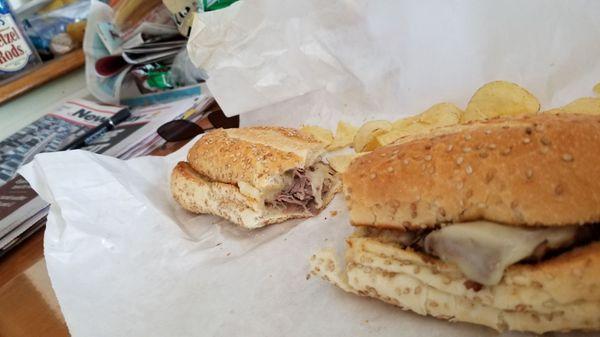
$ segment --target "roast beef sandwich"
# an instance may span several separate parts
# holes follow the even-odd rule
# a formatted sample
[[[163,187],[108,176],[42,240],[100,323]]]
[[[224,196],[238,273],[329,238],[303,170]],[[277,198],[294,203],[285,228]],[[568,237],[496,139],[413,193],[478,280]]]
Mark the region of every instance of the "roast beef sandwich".
[[[310,136],[293,129],[274,127],[249,127],[251,128],[221,129],[210,132],[200,139],[190,150],[186,162],[179,162],[173,170],[171,178],[171,190],[175,200],[184,208],[193,212],[217,215],[246,228],[256,228],[294,218],[310,217],[316,214],[328,204],[341,187],[340,179],[328,165],[321,161],[321,156],[325,151],[325,145]]]
[[[497,330],[536,331],[600,330],[600,116],[539,114],[534,116],[480,122],[428,137],[423,137],[378,149],[353,161],[343,176],[344,190],[352,224],[358,228],[347,240],[348,246],[345,265],[340,267],[332,250],[322,250],[311,258],[312,272],[353,293],[376,298],[414,312],[443,319],[481,324]]]

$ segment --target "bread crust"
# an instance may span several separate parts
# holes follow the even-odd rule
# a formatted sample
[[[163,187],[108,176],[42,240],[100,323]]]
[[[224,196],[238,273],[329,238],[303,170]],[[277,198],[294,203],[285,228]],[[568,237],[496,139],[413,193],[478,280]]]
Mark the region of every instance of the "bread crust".
[[[210,132],[200,139],[191,149],[188,154],[188,161],[195,170],[211,180],[231,184],[236,184],[242,181],[251,185],[260,191],[281,188],[283,173],[296,168],[303,168],[311,165],[320,159],[320,155],[325,151],[324,145],[309,135],[304,134],[294,129],[278,127],[250,127],[235,129],[220,129]]]
[[[346,290],[357,294],[376,298],[422,315],[430,315],[438,318],[484,325],[500,331],[515,330],[542,333],[550,331],[583,330],[600,330],[600,289],[596,286],[600,280],[600,241],[573,250],[554,258],[533,265],[519,264],[509,267],[500,283],[493,286],[484,286],[478,291],[468,285],[467,280],[456,266],[424,254],[370,238],[353,235],[348,240],[349,248],[346,255],[346,270],[340,270],[332,250],[323,250],[311,258],[311,272],[322,277]]]
[[[600,116],[540,114],[539,115],[489,120],[446,130],[427,137],[400,140],[399,144],[383,147],[354,160],[343,177],[344,187],[352,225],[359,225],[405,229],[429,228],[445,223],[486,220],[512,225],[543,226],[556,226],[600,222]]]
[[[177,203],[187,210],[198,214],[210,214],[222,217],[240,226],[251,229],[262,227],[270,224],[279,223],[290,219],[310,217],[314,215],[307,211],[287,213],[279,212],[265,207],[263,203],[248,197],[241,193],[237,185],[213,181],[194,170],[188,162],[179,162],[172,171],[170,184],[172,194]],[[334,184],[323,199],[323,208],[325,208],[341,188],[341,181],[336,177]]]

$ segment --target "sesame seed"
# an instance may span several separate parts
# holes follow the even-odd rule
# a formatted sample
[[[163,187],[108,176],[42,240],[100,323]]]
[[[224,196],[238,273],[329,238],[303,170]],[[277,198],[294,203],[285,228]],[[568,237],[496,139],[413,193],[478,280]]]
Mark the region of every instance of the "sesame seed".
[[[511,152],[511,148],[507,148],[503,150],[502,150],[501,154],[503,155],[507,155]]]
[[[463,163],[464,159],[462,156],[460,156],[456,159],[456,163],[459,165]]]
[[[562,155],[562,159],[567,162],[569,162],[573,161],[573,156],[571,154],[567,153],[566,153]]]
[[[540,142],[544,145],[548,146],[552,144],[551,143],[549,139],[545,137],[542,137],[540,140]]]
[[[492,181],[495,175],[495,172],[493,171],[489,171],[486,175],[485,180],[486,178],[486,183],[488,183]]]
[[[471,151],[473,149],[470,147],[464,147],[463,150],[463,152],[467,153]]]
[[[496,149],[496,144],[492,143],[490,145],[489,143],[487,147],[492,150]]]
[[[554,191],[556,195],[561,195],[564,191],[563,185],[559,184],[557,185],[556,186]]]
[[[394,169],[393,167],[389,167],[388,166],[387,171],[391,173],[392,171],[393,173]]]
[[[527,144],[531,142],[531,139],[528,137],[526,137],[523,139],[523,143],[526,144]]]
[[[424,157],[425,161],[429,161],[433,158],[432,157],[431,155],[427,155]]]
[[[448,145],[447,150],[447,152],[451,152],[453,148],[453,144],[449,144],[451,145]]]
[[[489,135],[490,133],[491,135],[492,131],[491,129],[487,129],[483,132],[485,132],[485,134]]]
[[[381,153],[380,156],[382,157],[386,157],[387,154],[384,152],[385,153]]]
[[[526,171],[526,175],[527,179],[531,179],[533,175],[533,171],[530,169],[529,169]]]
[[[369,179],[373,179],[372,180],[376,178],[376,174],[375,173],[371,173],[369,177],[371,178]]]
[[[406,166],[409,162],[408,159],[404,159],[403,162]]]
[[[467,165],[465,169],[466,173],[469,175],[471,175],[473,172],[473,170],[471,166],[469,165]]]
[[[464,139],[466,140],[470,140],[472,138],[470,134],[466,134],[465,136],[464,134]]]
[[[544,154],[545,154],[549,152],[549,148],[547,147],[543,147],[539,150]]]
[[[439,214],[443,217],[447,216],[446,215],[446,212],[444,208],[442,207],[441,206],[438,210]]]

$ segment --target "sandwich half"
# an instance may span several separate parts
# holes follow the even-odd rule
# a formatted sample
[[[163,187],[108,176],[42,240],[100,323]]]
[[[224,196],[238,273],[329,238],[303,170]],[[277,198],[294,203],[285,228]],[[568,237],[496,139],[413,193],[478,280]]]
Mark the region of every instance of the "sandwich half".
[[[188,153],[187,162],[178,162],[171,175],[171,189],[174,199],[184,208],[193,212],[217,215],[245,228],[257,228],[270,224],[279,223],[289,219],[309,217],[315,215],[327,205],[341,188],[340,179],[328,165],[321,161],[321,156],[325,151],[325,146],[310,135],[306,135],[294,129],[275,127],[251,127],[232,129],[219,129],[208,133],[197,142]]]
[[[484,325],[500,331],[515,330],[542,333],[550,331],[600,330],[600,158],[600,115],[541,115],[479,122],[432,136],[413,139],[378,149],[353,161],[343,177],[345,195],[349,208],[351,224],[358,228],[349,239],[345,266],[340,266],[332,250],[323,250],[311,257],[311,271],[350,292],[376,298],[422,315]]]

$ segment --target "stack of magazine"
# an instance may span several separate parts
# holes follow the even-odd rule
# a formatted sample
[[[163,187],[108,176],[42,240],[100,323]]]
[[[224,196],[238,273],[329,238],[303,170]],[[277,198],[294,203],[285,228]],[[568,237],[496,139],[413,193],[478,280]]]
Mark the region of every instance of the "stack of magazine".
[[[89,97],[66,100],[50,110],[47,114],[0,142],[0,256],[44,225],[48,206],[31,188],[28,183],[16,172],[20,167],[30,161],[37,153],[59,151],[72,141],[125,107],[121,106],[107,106],[96,103]],[[84,150],[125,159],[148,154],[165,143],[156,132],[157,128],[166,122],[186,116],[188,120],[195,121],[205,116],[206,108],[214,101],[208,93],[175,101],[142,107],[132,108],[130,118],[95,140],[93,144],[87,146]]]

